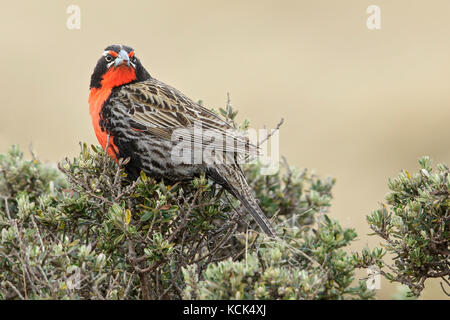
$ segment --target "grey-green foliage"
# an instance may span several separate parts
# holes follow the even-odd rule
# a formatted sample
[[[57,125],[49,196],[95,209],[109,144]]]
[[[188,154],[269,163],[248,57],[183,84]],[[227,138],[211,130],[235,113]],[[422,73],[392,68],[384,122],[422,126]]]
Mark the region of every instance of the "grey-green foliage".
[[[412,176],[406,169],[396,178],[389,181],[388,186],[390,190],[386,197],[387,205],[383,204],[381,208],[372,212],[366,219],[374,233],[382,238],[387,252],[392,253],[394,261],[392,265],[386,264],[382,259],[385,253],[379,247],[373,250],[365,249],[360,253],[354,255],[355,260],[359,266],[364,267],[375,265],[381,269],[381,273],[390,280],[407,285],[411,291],[410,295],[418,296],[424,288],[425,279],[434,278],[440,278],[444,281],[441,284],[444,291],[450,280],[450,183],[449,168],[442,164],[437,164],[437,170],[433,170],[431,161],[428,157],[424,157],[419,160],[420,170]]]
[[[54,169],[48,166],[44,166],[33,156],[33,160],[25,161],[23,158],[23,153],[19,150],[18,146],[12,146],[7,154],[0,154],[0,195],[7,196],[11,199],[15,199],[20,193],[25,194],[33,201],[37,200],[42,195],[47,194],[66,185],[65,179]],[[0,208],[5,203],[1,202]]]
[[[134,298],[178,298],[182,289],[181,266],[196,263],[200,268],[211,259],[219,259],[232,253],[233,244],[228,245],[228,251],[222,249],[230,240],[237,223],[237,215],[231,212],[231,205],[224,201],[214,201],[224,193],[201,176],[190,184],[167,186],[143,175],[135,184],[127,181],[123,169],[106,156],[101,148],[83,145],[80,155],[72,161],[67,160],[60,164],[62,174],[53,169],[44,168],[37,160],[25,161],[18,157],[16,167],[24,169],[11,177],[22,177],[20,181],[4,179],[6,185],[16,183],[21,186],[31,181],[40,188],[29,193],[25,191],[15,192],[9,187],[2,188],[3,208],[0,212],[1,241],[0,246],[0,295],[4,298],[91,298],[95,299]],[[3,162],[8,164],[15,155],[11,153],[3,158]],[[64,177],[68,183],[55,183]]]
[[[356,286],[352,286],[355,266],[351,256],[348,256],[344,250],[357,235],[353,229],[342,228],[337,221],[330,219],[326,214],[331,198],[331,190],[335,180],[328,178],[323,180],[305,170],[300,171],[285,164],[285,172],[265,176],[259,174],[258,166],[247,168],[247,176],[260,201],[260,205],[269,217],[276,217],[280,238],[274,240],[252,234],[243,234],[238,238],[244,246],[251,243],[238,261],[229,259],[215,264],[210,264],[200,276],[194,265],[183,269],[186,285],[183,297],[190,299],[338,299],[351,298],[366,299],[374,297],[374,291],[367,290],[365,281],[360,281]]]
[[[37,160],[24,160],[16,147],[0,158],[0,193],[1,197],[0,218],[0,299],[167,299],[196,298],[321,299],[368,298],[373,296],[373,292],[366,290],[364,283],[352,286],[355,263],[343,250],[356,236],[354,230],[342,228],[337,222],[328,218],[325,213],[330,203],[333,179],[323,180],[305,170],[299,171],[293,168],[285,168],[282,173],[270,176],[259,175],[259,165],[247,166],[246,173],[264,209],[277,227],[281,238],[271,240],[253,229],[254,223],[239,207],[239,203],[220,187],[201,177],[189,183],[170,185],[143,175],[134,183],[128,181],[122,167],[124,159],[118,165],[107,156],[101,148],[82,145],[80,155],[71,161],[65,160],[60,165],[60,171],[44,166]]]
[[[356,233],[350,229],[344,229],[325,215],[315,227],[284,227],[281,239],[275,241],[259,237],[255,242],[255,249],[247,252],[242,259],[235,261],[230,259],[214,264],[210,264],[204,272],[198,277],[195,266],[190,266],[182,270],[187,284],[184,293],[184,298],[191,299],[305,299],[367,299],[373,297],[374,292],[367,289],[364,281],[360,281],[357,286],[352,286],[354,267],[351,257],[346,254],[342,248],[346,246],[356,237]]]

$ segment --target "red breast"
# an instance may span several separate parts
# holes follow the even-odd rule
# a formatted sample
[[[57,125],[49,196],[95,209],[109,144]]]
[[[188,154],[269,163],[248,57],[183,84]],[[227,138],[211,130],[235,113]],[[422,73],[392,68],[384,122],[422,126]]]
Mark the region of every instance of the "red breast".
[[[100,83],[102,85],[98,88],[94,87],[90,91],[89,99],[90,113],[96,136],[101,146],[105,149],[108,142],[108,136],[107,132],[102,130],[100,126],[100,115],[103,106],[111,94],[113,88],[136,80],[136,74],[134,68],[124,65],[117,67],[112,67],[104,74]],[[109,155],[117,161],[118,148],[114,143],[114,137],[110,136],[109,139],[109,146],[107,151]]]

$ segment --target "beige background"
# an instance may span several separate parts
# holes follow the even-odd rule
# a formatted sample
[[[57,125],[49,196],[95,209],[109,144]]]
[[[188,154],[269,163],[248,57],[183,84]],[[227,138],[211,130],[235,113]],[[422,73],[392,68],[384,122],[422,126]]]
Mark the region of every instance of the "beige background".
[[[31,141],[42,160],[54,162],[78,152],[78,141],[96,143],[89,117],[87,99],[90,74],[105,46],[115,43],[131,44],[152,75],[176,87],[194,99],[202,99],[210,107],[224,106],[227,91],[242,117],[250,119],[254,127],[275,126],[281,116],[287,120],[280,133],[281,151],[293,165],[315,169],[319,174],[337,177],[331,214],[346,226],[358,228],[359,240],[353,248],[379,244],[378,238],[369,237],[365,216],[378,206],[387,191],[387,179],[396,175],[402,169],[417,170],[417,157],[428,154],[437,162],[450,162],[448,121],[450,117],[450,1],[385,0],[323,1],[316,0],[264,1],[205,0],[201,1],[95,1],[89,0],[27,1],[1,1],[0,8],[0,152],[5,152],[10,144],[17,143],[26,149]],[[372,32],[366,28],[366,9],[371,3],[381,6],[382,30]],[[81,7],[81,30],[66,29],[66,7],[75,3]],[[437,281],[428,281],[422,298],[444,298]],[[398,289],[383,279],[379,298],[391,298]]]

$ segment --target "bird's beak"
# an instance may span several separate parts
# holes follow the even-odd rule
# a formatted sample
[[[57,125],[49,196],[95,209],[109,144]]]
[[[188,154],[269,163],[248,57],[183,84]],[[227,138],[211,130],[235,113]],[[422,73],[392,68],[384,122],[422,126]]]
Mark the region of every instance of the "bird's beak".
[[[115,67],[117,67],[123,64],[127,64],[127,66],[130,66],[130,60],[128,54],[125,50],[120,50],[120,51],[118,54],[118,55],[115,60]]]

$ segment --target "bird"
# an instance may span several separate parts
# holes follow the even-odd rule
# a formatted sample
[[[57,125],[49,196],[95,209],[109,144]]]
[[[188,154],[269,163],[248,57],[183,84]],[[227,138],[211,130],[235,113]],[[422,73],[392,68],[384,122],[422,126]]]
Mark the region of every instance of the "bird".
[[[121,159],[130,158],[124,167],[129,178],[136,181],[142,172],[157,179],[165,179],[169,181],[189,181],[203,174],[222,187],[239,200],[247,212],[251,215],[262,230],[270,237],[276,237],[276,233],[271,223],[261,209],[255,196],[244,175],[241,165],[242,158],[248,158],[249,154],[257,154],[259,149],[246,138],[236,132],[229,120],[225,119],[191,99],[178,90],[156,79],[145,69],[132,47],[124,45],[111,45],[105,48],[93,71],[90,82],[89,110],[95,134],[100,144],[107,154],[117,162]],[[195,161],[195,156],[199,150],[203,152],[208,148],[212,149],[208,157]],[[234,149],[224,147],[224,142],[234,138]],[[189,141],[189,151],[179,147],[181,140]],[[204,132],[214,133],[219,139],[205,139]],[[207,131],[195,130],[199,127]]]

